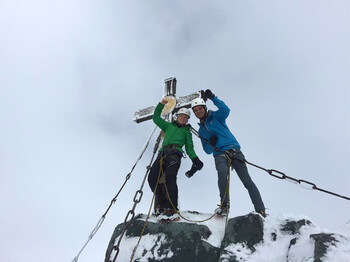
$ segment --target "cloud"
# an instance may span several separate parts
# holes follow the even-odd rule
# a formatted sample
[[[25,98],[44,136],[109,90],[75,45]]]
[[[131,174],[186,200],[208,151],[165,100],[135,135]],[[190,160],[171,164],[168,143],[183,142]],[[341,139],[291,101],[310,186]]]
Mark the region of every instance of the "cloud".
[[[248,160],[266,167],[280,170],[291,176],[315,182],[319,187],[346,194],[349,185],[347,161],[350,129],[349,108],[349,31],[348,2],[304,1],[233,2],[223,1],[132,2],[108,1],[100,3],[82,1],[38,2],[1,2],[0,45],[0,195],[2,200],[0,222],[9,226],[1,229],[1,260],[14,261],[25,257],[48,258],[59,261],[73,257],[123,182],[154,126],[152,122],[137,124],[132,122],[133,113],[137,109],[157,104],[163,94],[163,79],[174,76],[178,79],[178,96],[209,87],[232,108],[227,123],[238,139]],[[273,178],[253,168],[248,168],[260,190],[272,216],[282,213],[305,214],[322,225],[329,227],[345,223],[349,215],[346,201],[317,192],[304,190],[293,185]],[[199,141],[195,139],[196,149],[206,168],[190,180],[182,175],[192,163],[184,158],[178,179],[181,208],[209,212],[215,209],[218,199],[217,179],[212,157],[202,153]],[[84,254],[84,261],[102,259],[114,226],[122,220],[133,204],[132,197],[139,188],[152,154],[153,139],[151,144],[101,230]],[[246,191],[234,175],[231,184],[233,216],[251,212],[252,206]],[[137,212],[148,210],[152,192],[145,184],[143,201],[137,206]],[[10,253],[21,240],[24,244],[19,255]],[[12,232],[15,228],[20,229],[24,238],[20,239]],[[196,120],[191,117],[191,124],[196,127]]]

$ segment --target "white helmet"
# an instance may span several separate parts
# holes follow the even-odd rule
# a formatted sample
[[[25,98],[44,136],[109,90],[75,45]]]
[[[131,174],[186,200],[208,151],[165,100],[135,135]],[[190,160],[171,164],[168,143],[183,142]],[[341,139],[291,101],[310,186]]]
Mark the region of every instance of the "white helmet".
[[[188,116],[189,119],[190,117],[190,110],[186,108],[180,108],[177,113],[177,115],[184,114]]]
[[[192,109],[196,106],[203,105],[201,106],[206,106],[206,105],[205,101],[201,98],[197,98],[193,99],[191,103],[191,107]]]

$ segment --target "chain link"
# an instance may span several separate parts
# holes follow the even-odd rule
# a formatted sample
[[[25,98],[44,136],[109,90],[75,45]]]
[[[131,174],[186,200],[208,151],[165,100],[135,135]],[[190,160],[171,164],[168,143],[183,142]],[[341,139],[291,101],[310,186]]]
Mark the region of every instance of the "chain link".
[[[141,200],[143,195],[143,191],[139,190],[137,190],[135,194],[133,202],[134,201],[136,203],[140,203]],[[139,194],[139,198],[137,199],[138,194]]]
[[[280,179],[285,179],[286,177],[287,176],[283,173],[279,171],[275,170],[267,170],[267,171],[270,175]],[[276,173],[278,174],[273,174]]]

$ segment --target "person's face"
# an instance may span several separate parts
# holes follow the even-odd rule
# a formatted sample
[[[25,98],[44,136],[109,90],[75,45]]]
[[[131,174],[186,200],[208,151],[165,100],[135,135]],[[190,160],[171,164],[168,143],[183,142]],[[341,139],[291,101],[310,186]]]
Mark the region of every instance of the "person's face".
[[[188,120],[188,116],[184,114],[180,114],[177,119],[178,123],[182,125],[183,125],[187,124]]]
[[[193,111],[197,118],[202,119],[205,117],[206,112],[203,106],[199,105],[194,107],[193,106]]]

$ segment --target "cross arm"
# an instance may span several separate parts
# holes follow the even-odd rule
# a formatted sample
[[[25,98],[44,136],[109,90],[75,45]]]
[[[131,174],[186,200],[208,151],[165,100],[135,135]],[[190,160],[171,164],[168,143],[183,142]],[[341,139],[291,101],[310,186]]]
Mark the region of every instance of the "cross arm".
[[[137,123],[139,123],[152,119],[153,114],[154,112],[155,106],[151,106],[146,108],[137,110],[134,114],[133,120]],[[179,109],[184,107],[189,108],[191,107],[191,101],[196,98],[201,97],[202,97],[202,95],[201,91],[197,91],[197,92],[184,96],[177,98],[177,103],[174,112],[178,111]]]

